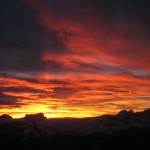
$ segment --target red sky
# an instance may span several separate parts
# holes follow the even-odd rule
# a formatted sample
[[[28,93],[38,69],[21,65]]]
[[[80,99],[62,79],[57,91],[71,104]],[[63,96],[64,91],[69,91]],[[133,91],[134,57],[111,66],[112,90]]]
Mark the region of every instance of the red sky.
[[[102,0],[98,1],[94,0],[38,0],[16,0],[12,1],[8,4],[8,0],[2,1],[1,7],[2,13],[1,17],[2,23],[0,30],[2,33],[0,36],[0,101],[0,114],[6,113],[16,117],[21,117],[28,113],[35,113],[42,112],[48,117],[84,117],[95,116],[107,113],[113,114],[123,109],[139,111],[150,107],[150,42],[150,32],[149,28],[150,22],[149,16],[150,10],[146,0],[138,0],[106,1]]]

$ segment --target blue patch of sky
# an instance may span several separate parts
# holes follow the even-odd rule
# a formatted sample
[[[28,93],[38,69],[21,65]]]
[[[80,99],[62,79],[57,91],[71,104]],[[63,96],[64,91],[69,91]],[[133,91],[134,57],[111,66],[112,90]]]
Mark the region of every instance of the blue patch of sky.
[[[138,71],[132,70],[134,71],[130,71],[132,72],[134,76],[141,77],[143,77],[150,76],[150,72],[149,71],[139,70]]]
[[[111,66],[103,66],[101,69],[102,72],[106,74],[118,74],[125,73],[125,70],[122,69],[117,67]]]

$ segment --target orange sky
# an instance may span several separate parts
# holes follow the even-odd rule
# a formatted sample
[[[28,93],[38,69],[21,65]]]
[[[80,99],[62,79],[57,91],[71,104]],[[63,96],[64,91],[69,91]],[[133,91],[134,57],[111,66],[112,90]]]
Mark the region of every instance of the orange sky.
[[[2,30],[5,35],[1,45],[0,62],[0,114],[9,114],[15,118],[22,117],[26,114],[43,112],[48,117],[86,117],[97,116],[105,113],[114,114],[123,109],[139,111],[150,107],[150,53],[149,34],[148,21],[144,14],[141,13],[144,8],[148,14],[149,9],[140,7],[145,2],[135,4],[129,1],[125,1],[108,4],[104,2],[78,0],[66,1],[56,0],[55,2],[45,0],[41,1],[31,0],[15,0],[12,3],[13,8],[3,5],[5,11],[9,8],[8,15],[3,14],[5,23]],[[9,34],[5,33],[6,27],[10,28]],[[18,21],[19,16],[25,16],[22,20]],[[8,24],[6,20],[10,20],[11,24]],[[21,15],[15,13],[20,11]]]

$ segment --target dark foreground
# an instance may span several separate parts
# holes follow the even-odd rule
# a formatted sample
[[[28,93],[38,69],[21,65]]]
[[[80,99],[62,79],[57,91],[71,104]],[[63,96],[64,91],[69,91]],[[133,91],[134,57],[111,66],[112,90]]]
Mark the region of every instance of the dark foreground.
[[[130,128],[127,130],[123,130],[119,132],[115,132],[113,135],[102,133],[104,134],[98,133],[92,134],[81,136],[83,135],[69,134],[62,134],[54,135],[50,137],[41,137],[33,140],[29,139],[25,141],[22,141],[19,135],[13,135],[7,134],[2,136],[1,139],[1,148],[6,149],[28,149],[32,148],[33,149],[54,150],[58,150],[65,149],[69,150],[74,149],[78,150],[82,149],[89,150],[108,150],[106,149],[115,150],[150,150],[150,128]]]
[[[12,119],[9,115],[4,115],[0,117],[0,149],[4,150],[11,149],[31,149],[54,150],[63,150],[61,149],[70,150],[74,149],[77,150],[83,149],[88,150],[108,150],[106,149],[115,150],[150,150],[150,110],[146,110],[141,113],[137,113],[122,111],[116,115],[105,115],[98,117],[93,118],[77,119],[65,118],[67,119],[46,119],[43,114],[29,115],[24,118],[16,120]]]

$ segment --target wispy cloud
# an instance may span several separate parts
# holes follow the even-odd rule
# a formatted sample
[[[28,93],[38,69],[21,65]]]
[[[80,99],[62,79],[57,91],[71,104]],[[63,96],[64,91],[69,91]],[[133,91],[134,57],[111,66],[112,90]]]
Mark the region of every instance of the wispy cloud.
[[[6,112],[17,116],[32,112],[39,112],[43,111],[48,117],[70,116],[81,117],[97,115],[105,113],[114,113],[122,109],[133,109],[137,111],[150,106],[149,100],[150,80],[150,71],[149,64],[150,60],[149,27],[150,19],[149,21],[150,10],[146,0],[133,2],[128,0],[119,1],[111,2],[113,1],[79,0],[80,1],[58,0],[53,1],[49,0],[35,1],[37,0],[15,0],[9,3],[2,2],[1,22],[0,49],[0,101],[1,113]]]

